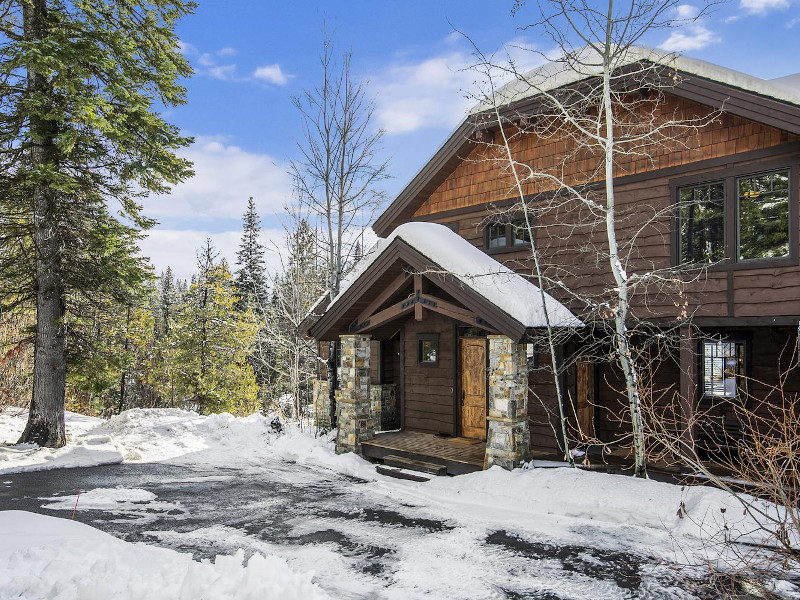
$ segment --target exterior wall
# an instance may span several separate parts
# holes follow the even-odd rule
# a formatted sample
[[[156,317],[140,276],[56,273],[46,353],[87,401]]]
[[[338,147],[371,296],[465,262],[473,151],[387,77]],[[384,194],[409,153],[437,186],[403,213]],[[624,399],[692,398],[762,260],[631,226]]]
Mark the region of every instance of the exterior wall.
[[[788,266],[748,268],[718,266],[703,272],[686,272],[684,283],[670,293],[640,288],[632,298],[632,307],[639,317],[674,319],[692,312],[694,317],[762,317],[800,314],[800,263]],[[562,206],[557,214],[541,214],[536,231],[536,242],[548,275],[561,280],[576,293],[587,296],[599,295],[611,282],[609,267],[598,255],[606,247],[604,226],[580,224],[587,216],[580,206]],[[617,188],[618,236],[621,241],[636,235],[636,254],[632,256],[629,273],[671,268],[676,243],[671,208],[674,203],[674,189],[669,186],[677,177],[654,173],[654,177],[645,181],[619,184]],[[477,207],[456,214],[448,213],[426,215],[423,220],[442,223],[455,228],[461,236],[485,251],[484,228],[492,212],[488,207]],[[534,268],[527,249],[502,252],[488,251],[497,259],[521,273],[531,273]],[[721,169],[707,167],[680,174],[681,178],[692,175],[716,177]],[[549,291],[580,314],[583,306],[557,290]],[[763,159],[735,163],[736,167],[757,171],[764,163]],[[784,164],[798,166],[798,158],[784,155]],[[800,189],[795,185],[792,198],[796,205],[800,197]],[[678,288],[682,288],[679,306],[675,305]]]
[[[404,351],[404,405],[405,428],[410,430],[431,433],[441,432],[455,434],[454,423],[454,366],[455,350],[453,346],[453,324],[450,318],[425,310],[422,321],[409,320],[404,323],[405,346]],[[439,333],[439,355],[437,367],[418,365],[417,333]]]
[[[698,134],[689,131],[681,138],[672,143],[648,149],[652,159],[619,157],[616,168],[619,176],[641,173],[778,145],[797,140],[798,136],[726,113]],[[416,217],[469,206],[481,206],[507,197],[514,184],[509,174],[499,175],[497,159],[504,160],[498,151],[489,151],[478,145],[467,158],[431,195],[428,201],[415,212]],[[539,171],[561,172],[561,160],[572,151],[563,140],[542,140],[534,135],[513,137],[511,149],[516,160],[529,164]],[[711,108],[667,95],[670,100],[660,108],[663,119],[678,118],[692,119],[712,114]],[[602,158],[583,151],[577,153],[565,167],[563,174],[568,184],[583,183],[583,174],[594,170]],[[524,194],[533,194],[553,189],[552,184],[530,183],[525,185]],[[502,137],[497,133],[494,143],[502,144]]]

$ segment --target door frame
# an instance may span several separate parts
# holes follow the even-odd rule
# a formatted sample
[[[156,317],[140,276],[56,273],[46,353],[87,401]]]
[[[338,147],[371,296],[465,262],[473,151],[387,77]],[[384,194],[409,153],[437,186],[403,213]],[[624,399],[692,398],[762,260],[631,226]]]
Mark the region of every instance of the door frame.
[[[478,339],[484,339],[485,357],[485,367],[484,371],[485,383],[485,417],[484,440],[488,439],[489,389],[488,364],[489,352],[489,342],[486,334],[463,334],[458,330],[464,326],[459,326],[458,322],[454,320],[453,327],[454,353],[455,357],[453,369],[454,386],[453,403],[454,411],[453,415],[454,429],[454,436],[458,437],[462,437],[463,432],[461,426],[461,408],[460,399],[462,390],[461,365],[461,354],[460,341],[465,338]]]

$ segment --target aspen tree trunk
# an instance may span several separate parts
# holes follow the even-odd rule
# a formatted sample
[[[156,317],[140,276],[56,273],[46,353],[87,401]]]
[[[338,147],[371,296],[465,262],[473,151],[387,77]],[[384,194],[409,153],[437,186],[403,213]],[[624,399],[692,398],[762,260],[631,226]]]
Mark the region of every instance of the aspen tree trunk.
[[[64,417],[66,370],[66,349],[64,323],[65,304],[62,271],[61,245],[56,226],[56,194],[40,179],[32,185],[34,218],[34,242],[36,250],[36,300],[37,322],[34,356],[33,390],[28,422],[19,442],[51,447],[60,447],[66,444]],[[53,163],[57,124],[40,116],[43,111],[40,106],[31,117],[30,124],[32,142],[29,155],[32,170],[39,170],[38,177]],[[23,20],[26,42],[31,43],[42,39],[45,34],[47,6],[45,0],[32,0],[23,4]],[[35,67],[28,66],[27,78],[29,95],[35,97],[46,92],[48,83],[44,75],[37,72]]]
[[[642,478],[647,478],[645,459],[641,405],[635,361],[631,349],[628,330],[626,322],[629,310],[628,281],[627,274],[621,264],[615,226],[614,165],[614,121],[610,83],[611,69],[609,53],[613,51],[611,35],[611,22],[609,18],[603,58],[603,102],[605,137],[604,144],[606,208],[605,218],[609,252],[610,267],[618,289],[617,304],[614,316],[615,327],[614,344],[616,353],[625,377],[633,434],[634,454],[634,476]],[[613,0],[609,0],[609,15],[612,14]]]

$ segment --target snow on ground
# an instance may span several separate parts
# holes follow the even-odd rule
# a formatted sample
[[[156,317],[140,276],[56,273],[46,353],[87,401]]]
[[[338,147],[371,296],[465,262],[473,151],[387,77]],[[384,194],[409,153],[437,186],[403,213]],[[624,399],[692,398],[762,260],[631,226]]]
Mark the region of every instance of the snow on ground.
[[[242,550],[228,556],[218,556],[214,562],[196,562],[191,555],[139,543],[127,543],[82,523],[19,511],[0,511],[0,600],[15,598],[45,598],[63,600],[94,600],[146,598],[150,600],[184,599],[205,600],[321,599],[329,596],[311,581],[312,575],[294,573],[282,558],[254,554],[246,560]]]
[[[374,466],[353,454],[335,455],[330,436],[317,437],[290,424],[282,435],[272,431],[270,419],[255,414],[241,419],[226,414],[205,416],[177,409],[133,409],[105,421],[69,415],[70,443],[59,451],[24,448],[25,459],[0,461],[0,473],[81,464],[68,459],[79,448],[109,447],[127,462],[163,462],[173,464],[227,469],[219,475],[224,478],[229,469],[255,474],[271,472],[284,461],[308,468],[289,474],[295,484],[322,468],[368,481],[362,493],[384,498],[387,505],[420,507],[430,518],[459,522],[454,532],[432,533],[407,544],[415,550],[404,556],[393,578],[410,586],[416,577],[431,582],[444,567],[453,573],[441,581],[468,581],[476,573],[473,560],[488,560],[482,541],[485,532],[501,530],[578,545],[594,544],[593,530],[613,531],[621,546],[665,560],[703,564],[718,557],[708,555],[721,538],[739,537],[759,543],[754,524],[734,497],[710,487],[684,487],[655,481],[562,468],[533,468],[508,472],[499,468],[454,478],[436,478],[424,483],[388,478],[375,473]],[[144,524],[166,516],[178,523],[185,517],[180,503],[161,502],[148,490],[98,488],[81,493],[79,510],[100,510]],[[165,542],[192,534],[231,542],[219,548],[228,553],[245,546],[267,555],[270,562],[275,545],[243,544],[245,534],[235,529],[214,527],[196,532],[159,532],[153,536]],[[32,547],[33,567],[24,571],[31,580],[60,581],[59,558]],[[203,577],[236,578],[245,582],[249,566],[242,566],[243,556],[236,555],[203,567]],[[302,571],[313,569],[315,559],[331,564],[342,557],[327,548],[305,547],[289,558],[290,565]],[[0,415],[0,435],[13,440],[24,424],[25,414]],[[77,499],[75,495],[49,498],[42,508],[71,512]],[[441,560],[454,546],[454,537],[462,536],[459,555],[451,558],[443,568]],[[188,568],[175,557],[171,567],[182,573]],[[0,560],[9,549],[0,541]],[[129,550],[114,546],[120,557]],[[0,452],[14,452],[18,447],[8,446]],[[324,528],[325,523],[313,522],[308,526]],[[7,540],[2,521],[0,540]],[[301,536],[302,524],[296,525],[294,533]],[[0,582],[13,574],[0,572]],[[349,532],[354,538],[368,530]],[[61,460],[46,458],[60,452]],[[68,530],[54,529],[55,536]]]
[[[57,468],[65,468],[119,463],[123,461],[123,454],[108,434],[89,433],[103,420],[74,413],[67,412],[65,417],[68,442],[67,446],[59,449],[41,448],[32,444],[16,444],[24,428],[27,418],[27,410],[12,408],[0,413],[0,473],[30,471]]]

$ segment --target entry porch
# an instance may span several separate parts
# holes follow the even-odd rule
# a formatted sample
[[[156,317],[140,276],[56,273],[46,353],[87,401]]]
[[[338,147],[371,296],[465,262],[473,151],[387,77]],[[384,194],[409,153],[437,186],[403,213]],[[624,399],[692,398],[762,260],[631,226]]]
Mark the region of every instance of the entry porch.
[[[445,436],[409,431],[377,433],[374,438],[361,443],[362,454],[365,458],[384,461],[387,457],[396,456],[411,460],[441,465],[446,468],[446,473],[450,475],[460,475],[482,470],[484,468],[486,444],[484,440],[463,437]]]

